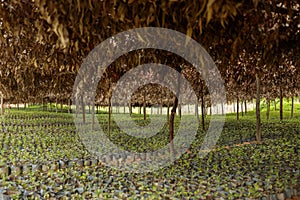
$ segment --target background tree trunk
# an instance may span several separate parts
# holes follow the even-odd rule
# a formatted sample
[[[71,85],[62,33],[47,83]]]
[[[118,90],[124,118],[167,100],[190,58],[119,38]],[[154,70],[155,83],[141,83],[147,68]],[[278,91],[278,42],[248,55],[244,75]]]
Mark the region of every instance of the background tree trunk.
[[[182,115],[181,110],[181,104],[178,104],[178,114],[181,119],[181,113]]]
[[[170,154],[171,156],[176,154],[174,147],[173,139],[174,137],[174,122],[177,106],[178,108],[178,98],[180,93],[180,89],[181,83],[180,84],[181,78],[180,74],[178,74],[178,79],[177,77],[178,84],[175,98],[173,106],[171,110],[171,113],[169,122],[170,140]],[[181,73],[181,69],[179,67],[179,73]]]
[[[205,101],[203,92],[202,90],[201,97],[201,114],[202,128],[203,132],[205,129]]]
[[[82,109],[82,113],[83,121],[82,122],[84,126],[85,123],[85,107],[83,99],[83,95],[81,98]],[[56,101],[57,103],[57,100]],[[57,110],[57,107],[56,108]]]
[[[5,109],[4,106],[4,101],[3,94],[0,94],[1,96],[1,115],[4,115],[5,110],[3,109]]]
[[[63,111],[63,100],[61,98],[60,109],[61,114]]]
[[[130,101],[129,103],[129,111],[130,117],[132,114],[132,106]]]
[[[237,96],[237,100],[236,104],[237,106],[236,119],[239,120],[239,98]]]
[[[168,102],[167,111],[167,119],[169,122],[170,117],[169,119],[170,110],[170,106]]]
[[[244,104],[245,109],[244,112],[246,116],[247,113],[247,101],[245,99]]]
[[[234,101],[232,104],[233,106],[233,112],[236,112],[235,105]]]
[[[56,97],[56,104],[55,105],[56,113],[58,113],[58,99]]]
[[[198,123],[200,124],[200,118],[199,114],[198,101],[198,97],[195,105],[195,114],[197,118]]]
[[[293,118],[294,114],[294,96],[292,96],[291,99],[291,118]]]
[[[244,116],[243,107],[243,101],[241,101],[241,110],[242,118]]]
[[[146,94],[144,91],[143,98],[143,110],[144,120],[146,120]]]
[[[71,110],[71,99],[69,97],[68,102],[68,113],[69,113],[73,112]]]
[[[270,110],[270,99],[268,98],[266,99],[267,107],[267,113],[266,111],[267,120],[269,120]]]
[[[178,104],[178,99],[176,95],[175,100],[173,106],[171,110],[170,121],[169,119],[169,124],[170,138],[169,136],[170,144],[170,154],[173,155],[175,154],[173,153],[175,153],[173,140],[174,136],[174,120],[176,112],[176,111]]]
[[[95,128],[95,105],[93,102],[92,107],[92,114],[91,112],[92,116],[92,130],[96,129]]]
[[[221,106],[222,115],[224,115],[224,105],[222,101]]]
[[[111,100],[109,96],[108,110],[108,122],[107,127],[108,137],[110,140],[110,133],[111,119],[111,111],[112,113]]]
[[[280,85],[280,120],[283,120],[283,95],[282,88]]]
[[[45,111],[45,107],[44,100],[42,97],[42,111]]]
[[[256,139],[257,141],[261,141],[262,137],[261,139],[261,124],[260,107],[260,99],[261,91],[260,84],[260,80],[257,74],[256,75],[256,85],[257,89],[256,87],[257,92],[256,97],[256,120],[257,124],[256,131]]]

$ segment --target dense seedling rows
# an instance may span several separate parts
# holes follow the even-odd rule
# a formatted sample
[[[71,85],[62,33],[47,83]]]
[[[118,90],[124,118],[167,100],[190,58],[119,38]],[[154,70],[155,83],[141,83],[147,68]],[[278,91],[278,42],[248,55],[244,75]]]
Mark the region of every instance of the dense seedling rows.
[[[264,141],[260,143],[253,142],[255,122],[248,117],[239,121],[230,116],[226,120],[223,131],[216,147],[203,159],[198,153],[205,134],[199,129],[196,139],[192,144],[189,152],[181,156],[174,164],[158,171],[142,174],[133,174],[112,169],[106,166],[98,159],[88,153],[75,130],[71,115],[66,114],[13,112],[1,118],[0,141],[1,150],[0,159],[0,189],[2,193],[16,199],[24,198],[35,199],[105,199],[109,198],[120,199],[207,199],[216,198],[232,199],[259,198],[263,199],[274,198],[280,199],[299,194],[300,172],[300,127],[298,119],[281,121],[281,123],[274,121],[263,121],[263,135]],[[119,129],[113,120],[111,127],[111,141],[125,149],[138,152],[148,151],[160,148],[168,142],[168,134],[167,125],[155,136],[142,140],[127,135]],[[98,115],[101,126],[107,134],[107,115]],[[150,121],[143,121],[141,117],[134,118],[138,124],[146,124]],[[177,117],[176,125],[177,129],[180,121]]]

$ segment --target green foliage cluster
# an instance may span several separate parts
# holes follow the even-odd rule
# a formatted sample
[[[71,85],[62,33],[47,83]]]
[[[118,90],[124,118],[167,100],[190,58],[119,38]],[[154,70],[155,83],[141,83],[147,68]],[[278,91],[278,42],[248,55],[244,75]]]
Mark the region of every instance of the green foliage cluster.
[[[214,198],[235,199],[271,197],[279,193],[287,196],[298,193],[300,173],[300,133],[299,115],[293,119],[277,120],[263,120],[263,143],[253,142],[255,135],[255,118],[253,112],[249,112],[237,122],[233,114],[227,115],[225,125],[216,147],[203,158],[198,153],[202,143],[205,133],[199,128],[197,136],[190,148],[190,152],[182,155],[174,164],[160,170],[149,173],[135,174],[112,169],[104,165],[96,158],[89,154],[81,142],[74,125],[71,114],[42,112],[13,111],[8,115],[1,118],[0,141],[1,150],[0,159],[0,190],[15,199],[25,198],[30,199],[70,198],[77,199],[177,199],[201,199]],[[148,151],[160,148],[168,142],[168,128],[167,123],[155,136],[142,140],[127,135],[118,129],[116,123],[112,120],[111,127],[111,140],[125,149],[140,152]],[[107,125],[107,115],[100,114],[96,115],[105,133]],[[141,115],[133,115],[135,122],[140,125],[147,125],[150,121],[144,121]],[[177,130],[180,120],[177,116],[175,126]],[[278,114],[271,114],[271,119]],[[207,117],[207,127],[209,123],[209,117]]]

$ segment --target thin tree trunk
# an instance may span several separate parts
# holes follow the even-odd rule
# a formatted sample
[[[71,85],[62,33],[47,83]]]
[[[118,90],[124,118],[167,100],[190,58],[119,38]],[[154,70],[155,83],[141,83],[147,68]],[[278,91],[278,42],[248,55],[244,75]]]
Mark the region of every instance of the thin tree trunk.
[[[181,104],[178,104],[178,114],[181,119],[182,112],[181,111]]]
[[[203,132],[205,129],[205,101],[203,92],[202,90],[201,97],[201,114],[202,128]]]
[[[139,113],[141,116],[141,106],[139,106]]]
[[[267,107],[267,113],[266,111],[267,120],[269,120],[270,110],[270,99],[268,98],[266,99]]]
[[[256,75],[256,85],[257,89],[256,100],[256,119],[257,123],[256,132],[256,139],[257,141],[261,141],[262,137],[261,139],[261,124],[260,107],[260,99],[261,91],[260,84],[260,80],[257,74]]]
[[[222,115],[224,115],[224,105],[222,101],[221,106]]]
[[[176,110],[178,106],[178,99],[180,92],[181,81],[180,78],[181,78],[179,74],[178,75],[178,79],[177,77],[178,82],[176,94],[173,106],[171,110],[170,121],[169,125],[170,135],[170,153],[171,155],[175,155],[176,153],[174,147],[173,139],[174,137],[174,120],[176,112]],[[179,73],[181,73],[181,70],[179,70]]]
[[[84,106],[83,95],[81,98],[82,109],[82,113],[83,121],[82,120],[84,126],[85,122],[85,104]],[[56,108],[57,108],[57,107],[56,106]]]
[[[143,98],[143,110],[144,120],[146,120],[146,94],[144,91]]]
[[[160,115],[162,115],[163,109],[163,101],[162,92],[161,94],[160,98],[161,96],[160,100],[161,104],[160,105]]]
[[[175,153],[173,140],[174,136],[174,120],[176,112],[176,111],[178,104],[178,99],[176,95],[175,100],[173,106],[171,110],[171,113],[169,123],[170,121],[169,126],[170,136],[169,140],[170,138],[170,154],[173,155],[175,154],[173,153]]]
[[[71,113],[71,99],[69,97],[68,102],[68,113]]]
[[[283,97],[282,88],[280,85],[280,120],[283,120]]]
[[[237,106],[236,119],[239,120],[239,98],[237,96],[237,103],[236,104]]]
[[[232,103],[233,107],[233,112],[237,112],[235,110],[235,103],[234,102]]]
[[[95,105],[93,102],[92,107],[92,130],[94,130],[95,126]]]
[[[291,118],[293,118],[294,114],[294,96],[292,96],[291,99]]]
[[[241,101],[241,110],[242,118],[244,116],[243,107],[243,101]]]
[[[120,106],[118,105],[116,105],[116,111],[119,115],[120,111]]]
[[[244,104],[245,111],[244,109],[245,116],[247,113],[247,101],[245,99]]]
[[[130,117],[132,114],[132,106],[130,101],[129,103],[129,111]]]
[[[56,97],[56,105],[55,103],[56,110],[56,114],[58,111],[58,101]]]
[[[60,109],[61,114],[63,111],[63,100],[61,100]]]
[[[170,117],[169,119],[170,110],[170,106],[168,101],[167,112],[167,119],[169,122]]]
[[[200,118],[199,114],[198,101],[198,97],[196,102],[195,109],[195,114],[197,118],[198,123],[200,124]]]
[[[276,97],[274,100],[274,110],[276,111],[277,110],[276,103]]]
[[[1,94],[1,115],[4,115],[4,101],[3,94]]]
[[[111,105],[111,100],[109,97],[108,110],[108,122],[107,127],[108,137],[110,140],[110,133],[111,119],[111,114],[112,110]]]
[[[44,100],[42,97],[42,111],[45,111]]]

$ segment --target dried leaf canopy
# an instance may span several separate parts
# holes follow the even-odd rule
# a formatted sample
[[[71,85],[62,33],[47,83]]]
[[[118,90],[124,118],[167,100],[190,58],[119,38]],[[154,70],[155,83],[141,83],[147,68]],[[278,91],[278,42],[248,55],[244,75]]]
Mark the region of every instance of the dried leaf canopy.
[[[251,84],[251,73],[243,73],[242,67],[236,63],[240,60],[251,70],[243,70],[252,72],[257,67],[249,64],[256,54],[264,62],[259,64],[267,69],[271,68],[275,65],[292,65],[297,67],[298,71],[293,72],[293,88],[298,87],[297,81],[299,76],[299,31],[300,33],[299,4],[297,0],[286,1],[272,0],[263,1],[257,0],[248,1],[240,0],[235,1],[229,0],[188,0],[184,1],[174,0],[159,1],[149,0],[125,0],[103,1],[89,0],[85,1],[75,0],[55,1],[39,0],[3,0],[0,4],[0,89],[4,94],[6,99],[13,101],[24,101],[36,97],[42,98],[47,97],[70,98],[75,77],[84,57],[96,46],[107,38],[117,33],[134,28],[150,26],[170,28],[186,34],[202,44],[217,62],[229,90],[235,85],[240,85],[239,80],[244,80],[249,84],[239,86],[243,88]],[[124,73],[125,63],[129,66],[137,62],[135,53],[126,59],[120,59],[115,66],[115,71],[105,73],[107,77],[119,77]],[[108,81],[103,81],[100,93],[105,97],[109,90]],[[158,54],[152,53],[153,57],[158,61],[164,60]],[[185,75],[191,80],[196,76],[191,71]],[[241,78],[236,79],[231,75],[236,72]],[[193,87],[195,88],[203,82],[195,81]],[[247,55],[240,59],[241,55]],[[173,63],[174,66],[181,63]],[[246,54],[241,54],[244,50]]]

